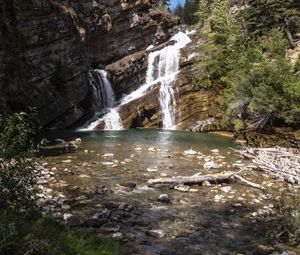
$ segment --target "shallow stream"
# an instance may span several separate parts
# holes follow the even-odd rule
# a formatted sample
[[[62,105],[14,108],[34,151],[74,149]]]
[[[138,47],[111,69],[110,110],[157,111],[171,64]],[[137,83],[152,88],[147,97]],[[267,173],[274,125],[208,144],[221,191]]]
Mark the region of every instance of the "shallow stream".
[[[145,182],[152,178],[180,176],[191,176],[198,173],[205,174],[227,171],[238,171],[237,166],[241,166],[245,162],[231,148],[239,147],[232,139],[214,135],[184,132],[146,129],[148,130],[133,130],[77,133],[67,132],[57,132],[46,135],[49,141],[60,138],[66,141],[81,139],[79,149],[73,152],[41,158],[54,173],[54,177],[47,185],[60,200],[61,208],[52,208],[53,211],[79,217],[86,220],[85,226],[94,228],[100,234],[112,236],[120,242],[121,254],[135,255],[150,255],[159,254],[163,255],[234,254],[280,254],[288,249],[291,255],[298,252],[284,246],[272,247],[267,240],[266,235],[275,213],[274,202],[286,188],[295,193],[296,189],[256,171],[252,171],[243,175],[247,180],[261,184],[268,189],[263,191],[238,183],[206,186],[192,186],[188,192],[181,192],[169,186],[148,187]],[[104,219],[98,225],[89,223],[88,218],[98,218]],[[161,194],[167,194],[171,201],[162,202],[158,199]],[[215,163],[214,168],[209,168],[207,162]]]

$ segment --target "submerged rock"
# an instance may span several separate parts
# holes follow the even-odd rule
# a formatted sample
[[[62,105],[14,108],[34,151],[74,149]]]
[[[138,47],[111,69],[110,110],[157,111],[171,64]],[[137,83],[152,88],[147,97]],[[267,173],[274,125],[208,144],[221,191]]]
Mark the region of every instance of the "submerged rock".
[[[220,167],[218,164],[212,161],[207,161],[209,162],[204,163],[203,167],[205,167],[203,168],[207,170],[214,169],[219,169]]]
[[[194,155],[198,154],[198,152],[191,149],[187,150],[186,149],[183,153],[183,155],[187,156]]]
[[[170,198],[168,194],[161,194],[158,199],[160,202],[166,202],[166,203],[170,202]]]
[[[145,233],[148,235],[152,237],[159,238],[161,239],[162,238],[166,235],[165,234],[163,230],[149,230]]]

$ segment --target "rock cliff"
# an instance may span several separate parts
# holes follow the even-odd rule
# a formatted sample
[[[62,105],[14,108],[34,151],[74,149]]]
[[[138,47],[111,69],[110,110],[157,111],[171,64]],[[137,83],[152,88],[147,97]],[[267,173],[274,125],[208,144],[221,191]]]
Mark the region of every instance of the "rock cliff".
[[[173,34],[179,21],[176,17],[158,10],[157,1],[153,0],[41,0],[0,0],[0,108],[1,113],[26,110],[31,107],[36,107],[41,126],[61,128],[68,127],[72,125],[95,110],[92,102],[93,92],[88,80],[88,70],[107,66],[117,99],[121,97],[123,93],[134,90],[145,78],[145,50],[151,43],[158,44],[164,42]]]

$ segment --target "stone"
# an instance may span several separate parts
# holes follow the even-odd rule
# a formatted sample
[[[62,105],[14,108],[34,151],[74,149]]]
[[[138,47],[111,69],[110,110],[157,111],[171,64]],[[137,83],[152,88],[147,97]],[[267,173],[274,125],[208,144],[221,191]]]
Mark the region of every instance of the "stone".
[[[216,163],[212,161],[207,161],[209,162],[204,163],[203,168],[204,166],[204,169],[208,170],[213,169],[217,169],[221,167]]]
[[[158,199],[158,201],[162,202],[166,202],[166,203],[170,202],[170,198],[168,194],[161,194]]]
[[[186,149],[183,153],[183,155],[188,156],[197,155],[198,153],[198,152],[191,149],[187,150]]]
[[[74,215],[69,213],[64,213],[63,216],[63,220],[66,221],[71,217]]]
[[[177,185],[173,188],[176,190],[183,192],[188,192],[190,188],[189,186],[185,185]]]
[[[150,172],[157,172],[158,171],[158,167],[156,166],[151,166],[147,168],[147,171]]]
[[[162,238],[166,235],[165,234],[163,230],[157,229],[159,230],[149,230],[145,233],[148,235],[152,237],[161,239]]]
[[[67,204],[64,204],[61,206],[62,210],[70,210],[71,208],[71,206]]]
[[[102,156],[105,158],[113,158],[114,156],[114,154],[112,153],[107,153]]]
[[[242,204],[240,203],[235,203],[231,205],[233,208],[241,208],[242,206]]]
[[[120,231],[120,226],[112,223],[108,223],[104,225],[101,227],[101,229],[102,231],[107,232],[113,232],[115,233]]]
[[[127,203],[123,202],[118,206],[119,211],[120,210],[125,210],[129,205]]]
[[[121,232],[117,232],[113,234],[112,237],[113,239],[117,240],[121,240],[123,238],[123,234]]]
[[[202,186],[212,186],[212,184],[208,181],[204,181],[202,184]]]

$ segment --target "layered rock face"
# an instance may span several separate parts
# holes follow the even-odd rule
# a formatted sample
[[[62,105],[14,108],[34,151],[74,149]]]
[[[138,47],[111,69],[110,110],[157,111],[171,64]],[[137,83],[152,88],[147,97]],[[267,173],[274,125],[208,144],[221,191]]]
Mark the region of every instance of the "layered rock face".
[[[100,68],[105,65],[110,73],[109,77],[113,84],[117,98],[135,89],[145,79],[146,59],[145,49],[152,43],[157,44],[164,42],[173,34],[179,21],[169,14],[163,14],[157,8],[157,1],[145,0],[52,0],[47,1],[39,0],[0,0],[1,15],[0,16],[0,108],[2,113],[26,110],[31,107],[36,107],[41,125],[60,128],[69,127],[95,109],[93,102],[93,92],[88,80],[88,71],[92,68]]]

